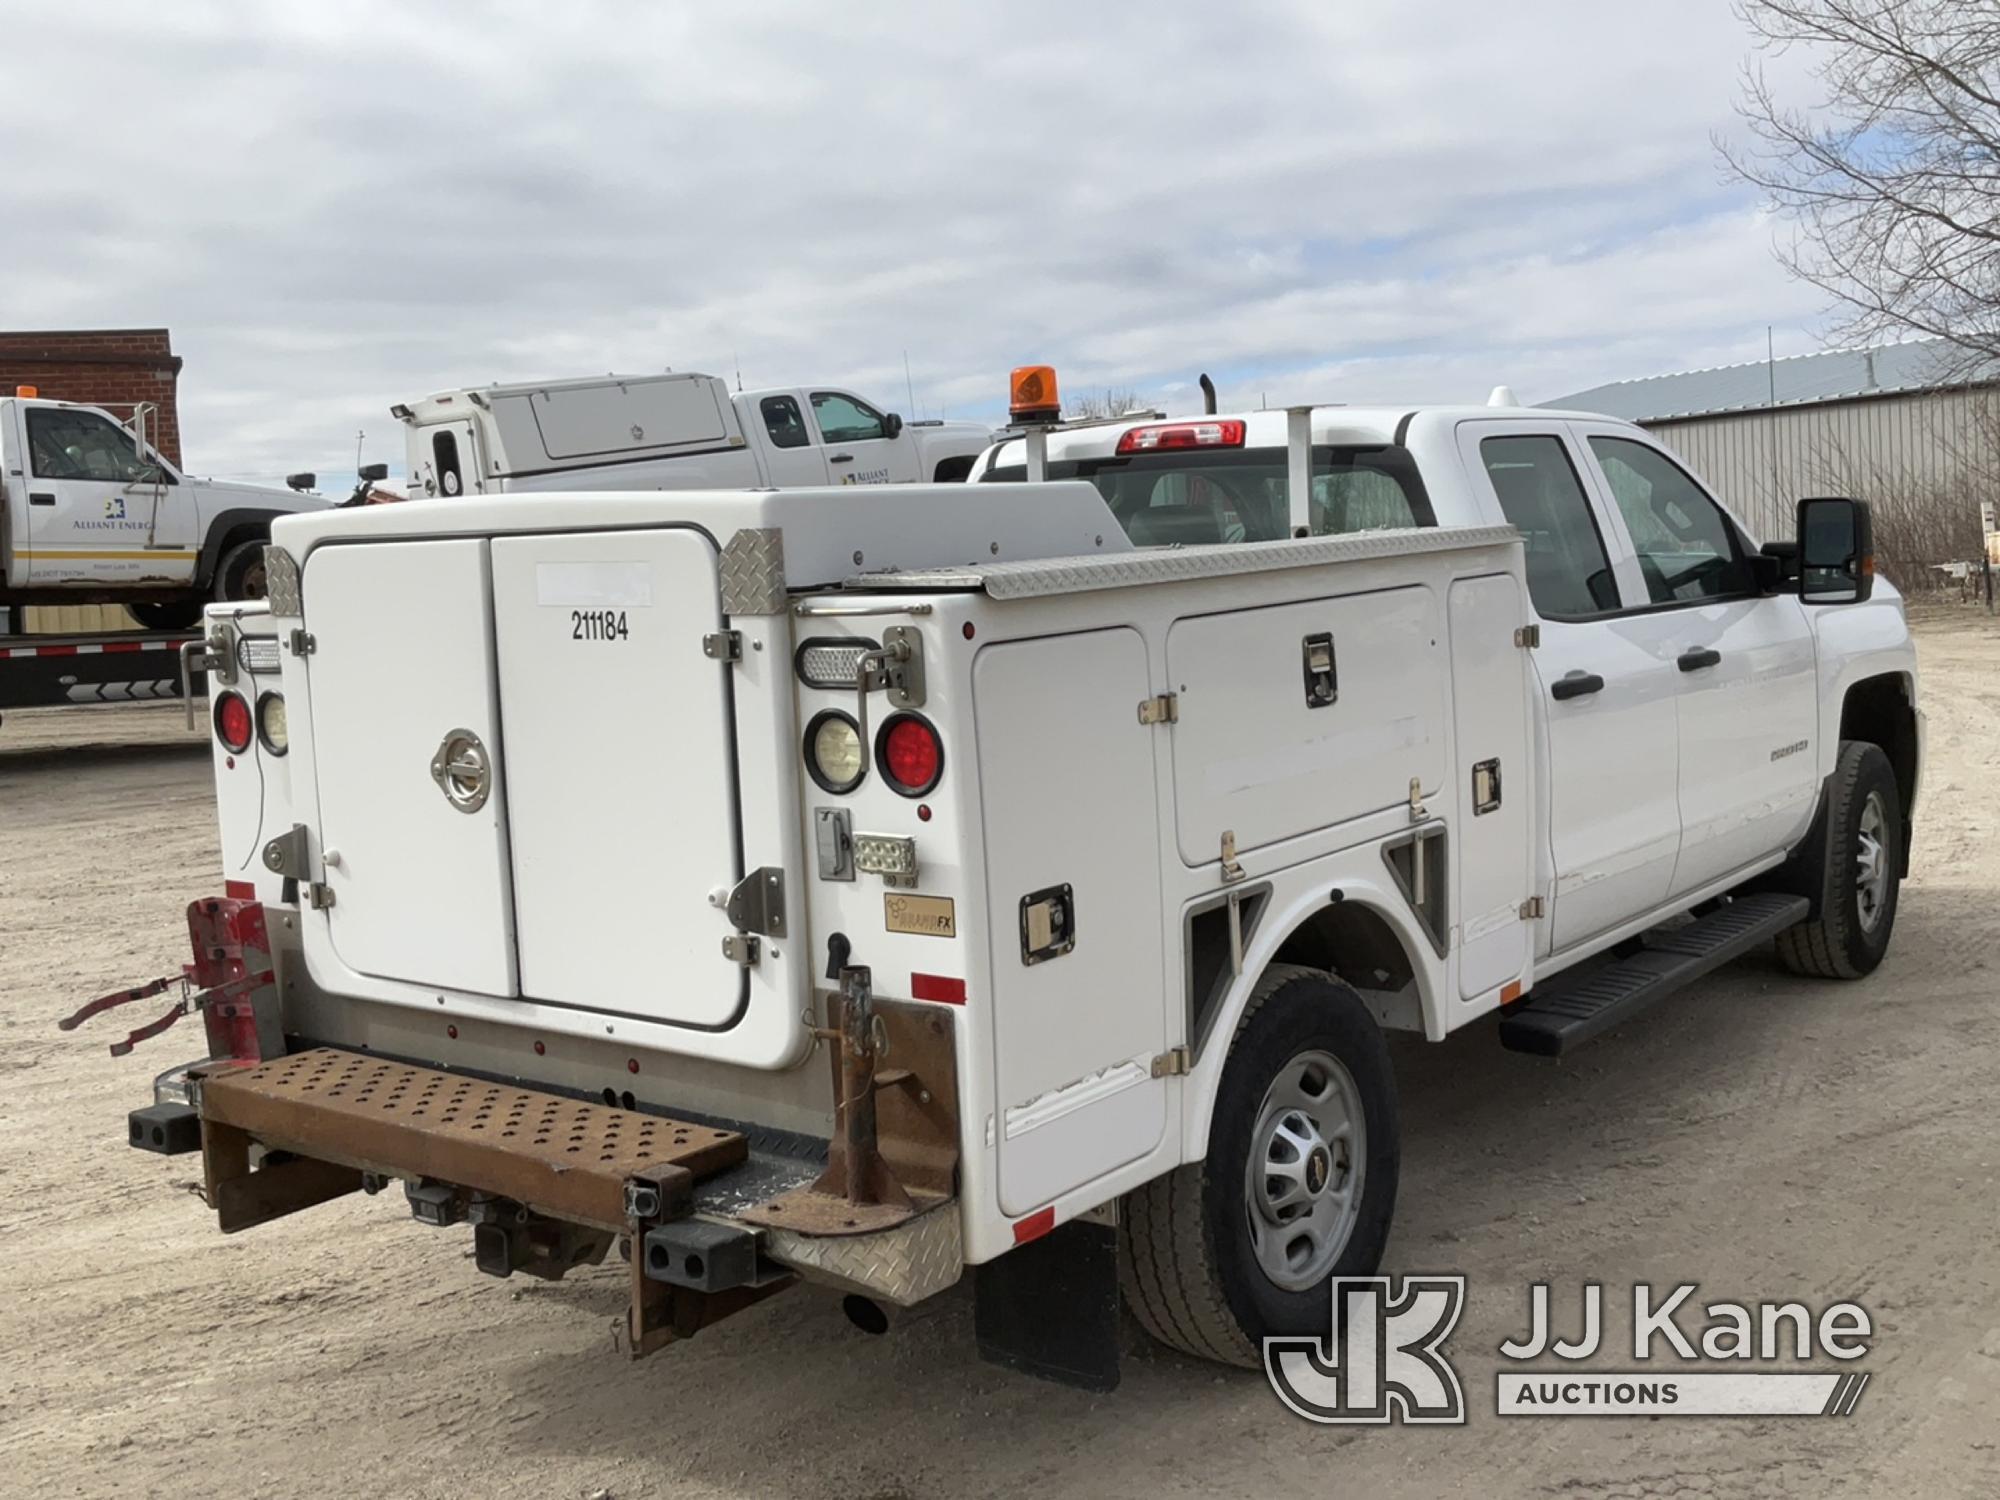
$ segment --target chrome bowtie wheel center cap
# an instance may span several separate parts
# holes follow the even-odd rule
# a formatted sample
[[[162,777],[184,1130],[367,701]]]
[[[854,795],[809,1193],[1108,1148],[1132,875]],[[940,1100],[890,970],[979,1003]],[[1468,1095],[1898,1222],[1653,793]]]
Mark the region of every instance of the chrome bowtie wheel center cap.
[[[1360,1208],[1365,1146],[1365,1122],[1358,1091],[1344,1064],[1327,1052],[1313,1051],[1297,1055],[1278,1072],[1260,1109],[1246,1168],[1245,1207],[1253,1253],[1269,1280],[1287,1290],[1304,1290],[1324,1280],[1350,1239]]]

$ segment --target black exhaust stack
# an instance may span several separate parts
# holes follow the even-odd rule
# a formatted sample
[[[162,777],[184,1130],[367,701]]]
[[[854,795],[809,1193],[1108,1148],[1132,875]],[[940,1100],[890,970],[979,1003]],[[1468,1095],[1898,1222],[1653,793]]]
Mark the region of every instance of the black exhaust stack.
[[[1217,410],[1216,389],[1213,382],[1205,372],[1199,376],[1199,384],[1203,394],[1205,414],[1214,415]]]

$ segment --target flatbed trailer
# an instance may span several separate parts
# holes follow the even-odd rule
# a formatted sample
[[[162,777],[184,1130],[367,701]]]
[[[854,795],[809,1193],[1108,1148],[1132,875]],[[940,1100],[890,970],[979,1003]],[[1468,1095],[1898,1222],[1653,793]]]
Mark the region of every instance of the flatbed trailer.
[[[181,700],[184,695],[181,657],[183,645],[202,642],[201,632],[130,631],[65,635],[0,635],[0,713],[21,708]],[[205,678],[190,676],[194,694],[206,693]]]

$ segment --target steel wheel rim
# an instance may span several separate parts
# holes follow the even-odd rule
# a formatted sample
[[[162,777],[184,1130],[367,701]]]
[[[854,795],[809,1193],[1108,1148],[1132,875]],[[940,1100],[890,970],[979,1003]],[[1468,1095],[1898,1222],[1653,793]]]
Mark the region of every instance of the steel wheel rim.
[[[1886,810],[1879,792],[1870,792],[1859,816],[1855,855],[1857,915],[1863,932],[1872,934],[1883,921],[1889,897],[1892,856],[1886,841]]]
[[[1326,1280],[1347,1244],[1359,1215],[1366,1155],[1365,1119],[1358,1090],[1348,1069],[1330,1053],[1314,1049],[1295,1056],[1278,1071],[1259,1109],[1245,1177],[1245,1208],[1252,1251],[1266,1278],[1286,1291],[1304,1291]]]

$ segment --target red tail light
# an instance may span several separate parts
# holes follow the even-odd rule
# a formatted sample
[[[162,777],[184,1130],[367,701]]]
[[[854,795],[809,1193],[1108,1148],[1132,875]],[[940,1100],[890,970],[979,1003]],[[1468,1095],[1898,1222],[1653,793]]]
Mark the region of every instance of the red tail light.
[[[884,722],[877,739],[876,756],[883,776],[895,790],[908,797],[927,795],[937,784],[942,774],[943,752],[941,742],[934,727],[919,715],[905,713],[894,716]]]
[[[240,694],[227,690],[217,697],[213,711],[215,733],[225,748],[232,753],[239,754],[249,749],[254,733],[254,720],[249,704]]]
[[[1132,428],[1121,436],[1115,452],[1122,455],[1167,450],[1209,448],[1241,448],[1245,442],[1246,426],[1243,421],[1232,419],[1149,425]]]

